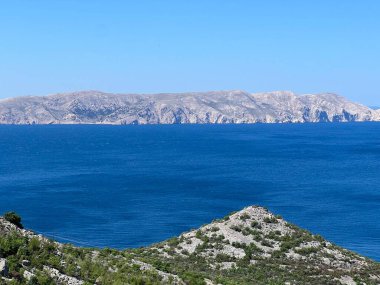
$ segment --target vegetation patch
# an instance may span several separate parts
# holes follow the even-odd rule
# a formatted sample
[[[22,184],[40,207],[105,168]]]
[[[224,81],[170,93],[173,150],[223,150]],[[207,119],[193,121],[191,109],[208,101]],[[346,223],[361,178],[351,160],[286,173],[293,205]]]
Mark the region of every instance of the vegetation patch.
[[[23,227],[23,225],[21,223],[21,218],[17,213],[13,212],[8,212],[4,214],[4,219],[8,221],[13,224],[22,229]]]

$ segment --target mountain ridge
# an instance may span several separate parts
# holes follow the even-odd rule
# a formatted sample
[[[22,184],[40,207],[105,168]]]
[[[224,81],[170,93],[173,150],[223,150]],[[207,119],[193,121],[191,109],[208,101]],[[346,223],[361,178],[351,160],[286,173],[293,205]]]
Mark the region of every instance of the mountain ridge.
[[[206,124],[247,123],[288,123],[327,122],[380,121],[380,111],[350,101],[344,97],[333,93],[307,94],[298,95],[290,91],[279,91],[256,93],[251,93],[241,90],[223,91],[145,94],[116,94],[97,91],[83,91],[67,93],[60,93],[43,96],[31,96],[0,99],[0,124],[160,124]]]

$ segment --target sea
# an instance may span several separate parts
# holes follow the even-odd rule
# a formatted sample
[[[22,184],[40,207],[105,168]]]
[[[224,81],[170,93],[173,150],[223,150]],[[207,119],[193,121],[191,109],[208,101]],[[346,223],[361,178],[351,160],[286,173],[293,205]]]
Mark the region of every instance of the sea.
[[[121,126],[99,125],[34,125],[26,126],[0,125],[0,212],[15,211],[20,214],[25,227],[59,241],[87,247],[107,247],[121,249],[146,246],[180,234],[250,205],[259,205],[314,233],[319,234],[338,245],[380,261],[380,123],[322,123],[318,124],[188,125],[133,125]]]

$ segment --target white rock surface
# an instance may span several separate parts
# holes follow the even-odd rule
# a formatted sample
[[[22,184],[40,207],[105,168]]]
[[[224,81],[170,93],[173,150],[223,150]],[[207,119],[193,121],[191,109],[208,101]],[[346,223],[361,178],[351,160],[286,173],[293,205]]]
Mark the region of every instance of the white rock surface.
[[[346,285],[355,285],[357,284],[352,277],[348,276],[342,276],[339,280],[341,284]]]
[[[73,277],[60,273],[57,269],[46,266],[43,266],[44,270],[50,275],[50,277],[54,279],[57,284],[74,285],[82,285],[84,282],[81,280],[76,279],[78,278]]]
[[[36,275],[31,272],[27,270],[25,270],[23,274],[23,276],[26,280],[30,280],[31,278],[35,276]]]
[[[2,276],[7,277],[8,275],[8,269],[7,260],[4,258],[0,258],[0,276]]]
[[[282,123],[323,122],[372,121],[380,121],[380,111],[371,109],[365,106],[351,102],[343,97],[331,93],[298,95],[288,91],[282,91],[252,94],[238,90],[233,91],[221,91],[192,93],[139,94],[113,94],[91,91],[61,94],[39,97],[19,97],[0,100],[0,124],[148,124],[207,123]]]

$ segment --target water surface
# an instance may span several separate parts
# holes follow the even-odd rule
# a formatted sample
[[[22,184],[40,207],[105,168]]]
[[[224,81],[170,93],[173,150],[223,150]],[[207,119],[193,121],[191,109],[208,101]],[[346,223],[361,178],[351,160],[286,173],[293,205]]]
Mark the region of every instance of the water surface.
[[[252,204],[265,206],[292,222],[320,234],[338,244],[380,261],[380,124],[372,123],[339,124],[173,125],[139,126],[93,126],[83,125],[53,126],[0,126],[0,212],[15,210],[21,214],[26,226],[61,241],[87,246],[124,248],[148,245],[165,239]]]

